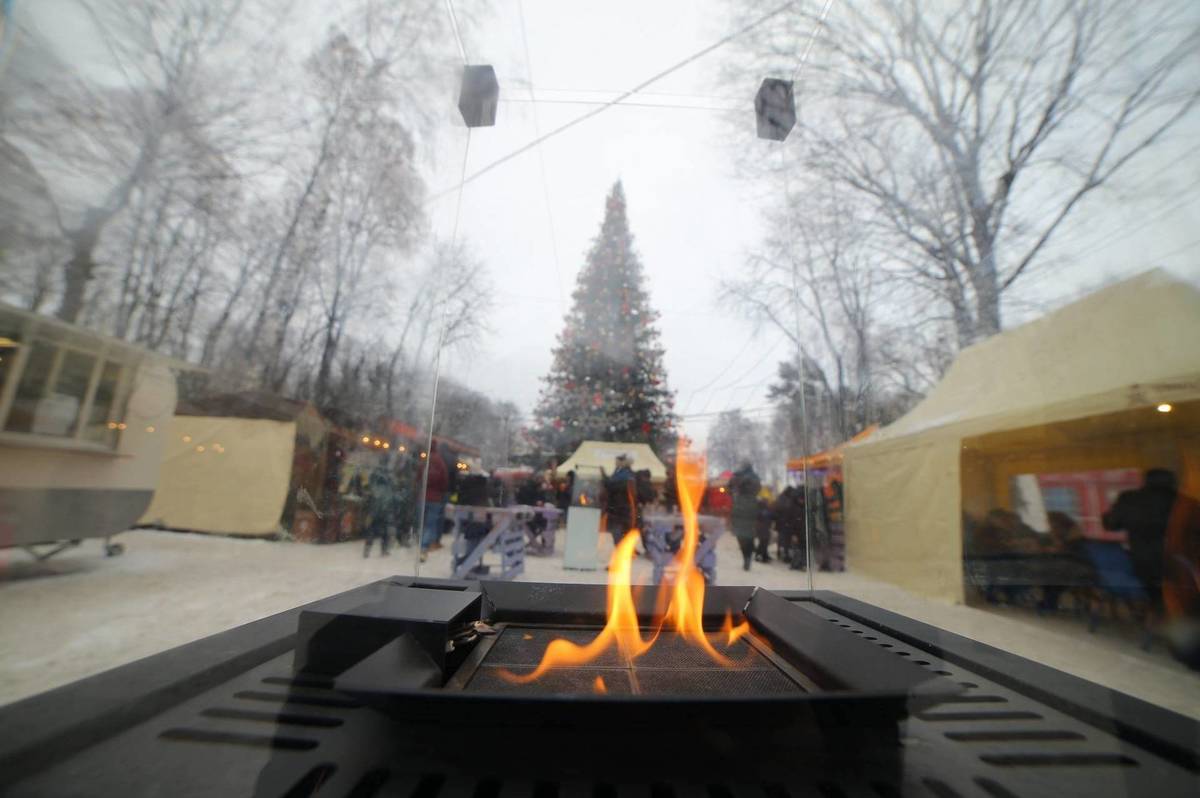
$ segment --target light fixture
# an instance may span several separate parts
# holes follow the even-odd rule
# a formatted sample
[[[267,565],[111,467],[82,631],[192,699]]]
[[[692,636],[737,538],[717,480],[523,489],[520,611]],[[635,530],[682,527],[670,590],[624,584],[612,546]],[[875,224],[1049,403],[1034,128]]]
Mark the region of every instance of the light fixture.
[[[196,452],[201,453],[205,452],[205,448],[203,445],[199,445],[195,447]]]
[[[498,104],[499,86],[494,68],[490,65],[466,65],[463,71],[458,106],[467,127],[482,127],[495,125]]]
[[[390,449],[390,443],[385,441],[383,444],[383,447],[385,450]]]
[[[1173,406],[1168,403],[1161,403],[1156,408],[1158,412],[1163,413],[1169,413],[1173,410]]]
[[[361,439],[362,443],[367,444],[371,443],[370,442],[370,437],[368,436],[363,436]]]
[[[182,438],[183,442],[186,443],[191,443],[192,439],[193,438],[189,435],[185,434]]]
[[[146,427],[146,432],[149,433],[154,433],[157,429],[152,425]]]

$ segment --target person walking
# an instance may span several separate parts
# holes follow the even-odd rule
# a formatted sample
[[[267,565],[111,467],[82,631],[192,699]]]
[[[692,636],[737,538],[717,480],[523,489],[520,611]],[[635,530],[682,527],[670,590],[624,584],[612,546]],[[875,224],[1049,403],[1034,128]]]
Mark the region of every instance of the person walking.
[[[750,464],[746,462],[730,478],[729,488],[732,495],[732,505],[730,519],[733,533],[736,538],[742,554],[744,571],[749,571],[754,551],[759,512],[758,495],[761,489],[761,481]]]
[[[372,469],[369,479],[366,500],[364,504],[365,522],[365,542],[363,557],[368,559],[374,540],[378,538],[380,542],[380,556],[386,557],[389,553],[389,526],[394,516],[396,501],[395,489],[390,468],[385,462],[381,462]]]
[[[440,444],[435,441],[431,447],[426,463],[427,475],[424,502],[424,519],[421,532],[420,549],[420,560],[425,562],[429,548],[440,548],[439,538],[441,537],[445,506],[448,496],[450,481],[447,465],[440,453]]]

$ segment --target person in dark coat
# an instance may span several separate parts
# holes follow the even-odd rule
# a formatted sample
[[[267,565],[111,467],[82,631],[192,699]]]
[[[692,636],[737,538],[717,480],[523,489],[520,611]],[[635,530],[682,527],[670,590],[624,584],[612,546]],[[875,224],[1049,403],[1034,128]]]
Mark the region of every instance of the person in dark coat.
[[[769,554],[769,548],[772,526],[775,520],[774,513],[769,498],[769,492],[764,488],[757,499],[758,513],[756,520],[756,544],[755,559],[762,563],[769,563],[773,561]]]
[[[776,527],[778,534],[779,557],[790,565],[797,570],[807,567],[807,556],[804,535],[804,522],[805,504],[803,491],[795,486],[788,486],[778,495],[773,508]]]
[[[616,469],[611,477],[605,479],[607,527],[613,538],[614,545],[618,544],[628,531],[640,525],[640,516],[636,474],[631,467],[631,459],[623,454],[616,458]]]
[[[440,548],[439,539],[442,533],[442,523],[444,516],[445,505],[448,499],[450,486],[450,477],[447,465],[440,452],[440,445],[434,441],[425,466],[428,471],[424,501],[424,518],[420,544],[422,562],[427,552],[433,546]]]
[[[391,471],[386,463],[380,463],[373,468],[368,481],[366,501],[364,506],[365,534],[364,558],[369,557],[373,541],[379,538],[381,556],[389,556],[389,532],[388,527],[392,523],[396,505],[396,493]]]
[[[555,504],[562,514],[561,518],[565,520],[566,514],[571,504],[574,485],[576,475],[574,470],[569,470],[566,474],[564,479],[559,483],[557,491]]]
[[[729,488],[732,498],[732,505],[730,519],[732,530],[742,554],[744,570],[749,572],[754,550],[759,511],[758,494],[761,489],[761,481],[749,463],[745,463],[730,477]]]
[[[1163,602],[1162,595],[1166,534],[1168,525],[1177,494],[1175,475],[1169,470],[1156,468],[1146,471],[1142,487],[1120,493],[1115,503],[1102,517],[1103,527],[1108,530],[1124,530],[1128,533],[1130,554],[1134,572],[1145,588],[1155,610],[1161,610]]]
[[[542,479],[540,474],[534,473],[522,482],[516,493],[516,502],[518,505],[535,506],[539,504],[543,499],[541,488]]]

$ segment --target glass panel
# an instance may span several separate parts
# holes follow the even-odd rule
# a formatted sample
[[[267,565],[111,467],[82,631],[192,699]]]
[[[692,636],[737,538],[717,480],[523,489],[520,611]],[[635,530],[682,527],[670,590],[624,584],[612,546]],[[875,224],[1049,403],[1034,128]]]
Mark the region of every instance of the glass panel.
[[[6,386],[14,371],[18,355],[20,351],[20,335],[17,329],[0,326],[0,398],[4,395]]]
[[[48,381],[51,377],[60,350],[41,341],[34,340],[31,347],[6,424],[6,430],[17,432],[31,432],[40,431],[48,425],[52,402],[47,401],[50,394]],[[66,435],[73,420],[73,416],[60,422],[58,435]]]
[[[708,586],[760,586],[802,602],[810,589],[835,591],[1199,718],[1200,604],[1200,339],[1195,237],[1200,5],[1190,1],[790,3],[742,0],[583,3],[191,0],[104,3],[0,3],[0,329],[39,329],[63,345],[32,342],[23,374],[12,373],[16,348],[0,345],[0,382],[14,395],[5,430],[94,441],[115,451],[72,452],[13,434],[0,441],[0,506],[12,491],[83,490],[104,509],[63,519],[41,493],[22,500],[37,511],[12,527],[44,541],[129,532],[138,566],[161,572],[131,599],[161,612],[212,612],[206,623],[172,622],[150,649],[392,576],[605,584],[622,540],[633,584],[666,585],[697,568]],[[88,583],[124,573],[97,565],[20,583],[20,593],[90,609]],[[0,636],[2,665],[67,661],[53,650],[29,652]],[[147,365],[137,374],[84,353],[127,351]],[[698,519],[690,555],[686,522],[694,488]],[[176,585],[209,606],[170,601]],[[89,413],[79,418],[92,375],[98,375]],[[100,557],[84,545],[62,556]]]
[[[104,363],[88,417],[84,422],[83,437],[88,440],[114,447],[120,432],[126,428],[123,411],[116,402],[123,369],[119,364],[108,361]]]

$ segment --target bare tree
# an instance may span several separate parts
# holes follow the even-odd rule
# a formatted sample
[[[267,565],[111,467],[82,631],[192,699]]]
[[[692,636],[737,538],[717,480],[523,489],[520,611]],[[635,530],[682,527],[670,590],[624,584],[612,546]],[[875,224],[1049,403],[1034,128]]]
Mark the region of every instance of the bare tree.
[[[241,84],[212,75],[215,65],[236,62],[226,49],[242,4],[239,0],[95,0],[78,3],[96,28],[109,56],[109,75],[81,75],[68,69],[30,79],[32,94],[5,132],[10,145],[20,148],[48,179],[56,224],[71,253],[62,267],[62,293],[57,314],[67,321],[77,320],[84,308],[86,293],[97,268],[96,254],[106,228],[126,209],[138,188],[155,178],[171,175],[216,180],[230,179],[227,157],[237,139],[227,121],[241,109],[241,98],[231,87]]]
[[[804,192],[804,202],[794,201],[773,216],[771,226],[774,231],[750,257],[745,272],[721,283],[722,299],[758,325],[766,325],[788,338],[805,359],[806,375],[819,390],[814,397],[826,410],[827,431],[835,441],[843,440],[879,419],[876,380],[876,340],[883,274],[879,264],[884,259],[865,232],[862,218],[851,204],[831,191]]]
[[[349,319],[367,311],[384,318],[392,315],[377,300],[378,291],[386,287],[386,276],[390,267],[411,248],[420,214],[416,201],[421,192],[421,183],[413,164],[414,146],[404,127],[372,106],[363,108],[340,143],[339,151],[330,167],[325,189],[326,229],[318,266],[313,272],[323,320],[321,354],[314,391],[318,402],[324,401],[333,360]]]
[[[950,305],[960,347],[1000,331],[1002,294],[1035,267],[1047,244],[1085,197],[1102,188],[1191,114],[1200,100],[1194,69],[1200,50],[1200,7],[1187,0],[1071,0],[948,0],[937,5],[910,0],[873,0],[838,4],[826,20],[800,91],[803,123],[791,136],[799,156],[792,162],[867,201],[874,209],[873,223],[894,241],[900,274]],[[751,69],[793,68],[816,20],[813,3],[799,9],[746,40]]]
[[[392,351],[388,361],[386,381],[386,406],[392,414],[413,408],[419,381],[411,379],[411,375],[429,372],[433,367],[438,341],[446,348],[471,348],[479,343],[479,338],[488,331],[486,320],[493,301],[485,264],[472,254],[468,246],[461,241],[452,247],[447,243],[434,241],[427,250],[422,268],[407,279],[403,289],[407,295],[406,311],[397,336],[392,341]]]
[[[745,463],[750,463],[760,475],[769,476],[771,470],[764,438],[763,425],[743,415],[739,409],[721,412],[708,432],[706,448],[710,465],[719,470],[733,470]]]

